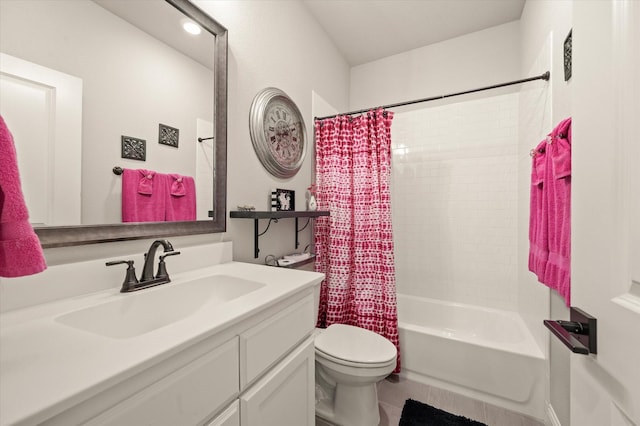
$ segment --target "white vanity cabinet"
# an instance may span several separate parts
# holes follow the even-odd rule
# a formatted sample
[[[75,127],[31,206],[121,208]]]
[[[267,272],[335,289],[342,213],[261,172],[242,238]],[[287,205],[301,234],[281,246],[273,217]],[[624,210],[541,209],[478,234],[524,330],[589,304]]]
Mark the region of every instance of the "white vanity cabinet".
[[[314,371],[315,353],[313,338],[310,337],[300,345],[286,358],[270,371],[260,380],[240,396],[241,418],[240,426],[280,426],[284,425],[309,426],[315,425],[315,400]]]
[[[255,426],[282,425],[311,426],[315,424],[314,373],[314,347],[311,335],[315,325],[315,315],[312,293],[307,291],[250,316],[222,331],[194,344],[130,378],[114,385],[83,402],[42,423],[46,425],[60,425],[81,424],[89,426],[177,426]]]

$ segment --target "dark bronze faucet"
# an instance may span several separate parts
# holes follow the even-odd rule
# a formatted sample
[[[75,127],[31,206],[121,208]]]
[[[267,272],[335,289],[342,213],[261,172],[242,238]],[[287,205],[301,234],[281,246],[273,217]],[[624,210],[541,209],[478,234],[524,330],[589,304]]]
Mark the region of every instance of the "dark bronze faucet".
[[[105,266],[110,266],[118,264],[128,264],[125,279],[122,285],[121,292],[130,292],[170,282],[171,281],[166,269],[166,265],[164,260],[167,256],[180,255],[180,251],[175,251],[171,243],[167,240],[155,240],[151,245],[148,251],[145,255],[145,261],[141,278],[138,282],[136,275],[133,260],[120,260],[107,262]],[[165,253],[159,257],[158,270],[154,277],[153,270],[156,250],[161,244]]]
[[[155,240],[151,245],[148,251],[145,255],[145,261],[142,274],[140,281],[143,282],[148,282],[154,280],[153,267],[154,267],[155,255],[157,248],[161,245],[163,246],[164,252],[174,252],[174,249],[171,243],[167,240]],[[167,278],[168,281],[168,275]]]

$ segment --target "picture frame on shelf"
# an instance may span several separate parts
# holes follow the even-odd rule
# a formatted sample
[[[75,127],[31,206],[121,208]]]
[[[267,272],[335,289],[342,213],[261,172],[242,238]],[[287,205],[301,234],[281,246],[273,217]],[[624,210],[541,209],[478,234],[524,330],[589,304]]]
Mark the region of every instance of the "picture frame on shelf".
[[[295,211],[295,191],[287,189],[273,189],[271,192],[271,211]]]

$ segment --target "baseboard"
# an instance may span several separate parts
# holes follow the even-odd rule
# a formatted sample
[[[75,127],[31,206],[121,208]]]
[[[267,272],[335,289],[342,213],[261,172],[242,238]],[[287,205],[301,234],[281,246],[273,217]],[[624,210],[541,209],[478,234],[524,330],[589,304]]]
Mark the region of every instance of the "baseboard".
[[[546,408],[547,416],[547,422],[549,426],[562,426],[554,410],[552,405],[549,403],[547,403],[547,410]]]

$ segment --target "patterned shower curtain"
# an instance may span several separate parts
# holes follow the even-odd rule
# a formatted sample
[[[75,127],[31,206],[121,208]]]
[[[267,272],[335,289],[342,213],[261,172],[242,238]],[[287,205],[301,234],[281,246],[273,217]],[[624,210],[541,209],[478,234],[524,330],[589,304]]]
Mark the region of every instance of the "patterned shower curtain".
[[[390,191],[391,155],[391,136],[390,132],[393,113],[377,109],[357,117],[341,116],[315,121],[316,165],[316,193],[318,209],[330,211],[330,216],[318,217],[315,228],[316,270],[326,274],[326,280],[322,283],[318,327],[326,327],[335,323],[353,325],[373,331],[387,338],[398,348],[398,361],[395,372],[400,371],[400,357],[397,320],[395,276]]]

